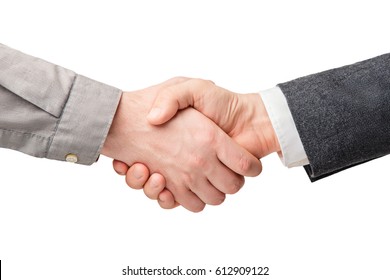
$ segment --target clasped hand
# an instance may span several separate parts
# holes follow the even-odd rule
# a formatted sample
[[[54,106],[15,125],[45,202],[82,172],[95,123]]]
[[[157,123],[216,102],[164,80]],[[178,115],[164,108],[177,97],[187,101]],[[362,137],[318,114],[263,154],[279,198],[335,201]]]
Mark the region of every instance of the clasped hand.
[[[168,209],[181,205],[190,211],[197,212],[203,210],[206,204],[219,206],[225,199],[226,194],[234,194],[244,185],[244,176],[258,176],[262,169],[260,158],[272,152],[280,150],[277,139],[259,94],[237,94],[217,86],[209,81],[179,77],[169,80],[161,84],[140,91],[124,92],[102,151],[104,155],[114,158],[114,168],[120,175],[126,175],[126,184],[135,189],[144,189],[145,194],[152,199],[157,199],[161,207]]]

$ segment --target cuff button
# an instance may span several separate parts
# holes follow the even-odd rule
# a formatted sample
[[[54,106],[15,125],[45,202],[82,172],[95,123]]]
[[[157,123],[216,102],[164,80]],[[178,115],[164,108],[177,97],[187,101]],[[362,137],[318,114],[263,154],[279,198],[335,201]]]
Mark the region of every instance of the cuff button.
[[[71,154],[67,154],[65,159],[66,159],[67,162],[73,163],[77,163],[78,159],[77,155],[73,154],[69,153]]]

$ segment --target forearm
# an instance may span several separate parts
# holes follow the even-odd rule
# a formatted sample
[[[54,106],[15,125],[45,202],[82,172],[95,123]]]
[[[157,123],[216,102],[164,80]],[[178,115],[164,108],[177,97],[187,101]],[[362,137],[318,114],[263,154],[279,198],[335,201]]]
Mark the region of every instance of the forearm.
[[[314,179],[390,153],[390,69],[390,53],[369,60],[301,78],[279,85],[285,96],[299,134],[310,163],[309,175]]]
[[[57,160],[76,160],[82,164],[91,164],[96,161],[107,134],[121,95],[121,91],[77,74],[71,71],[31,56],[22,53],[0,44],[0,146],[20,151],[36,157],[44,157]],[[72,153],[77,157],[66,157]]]

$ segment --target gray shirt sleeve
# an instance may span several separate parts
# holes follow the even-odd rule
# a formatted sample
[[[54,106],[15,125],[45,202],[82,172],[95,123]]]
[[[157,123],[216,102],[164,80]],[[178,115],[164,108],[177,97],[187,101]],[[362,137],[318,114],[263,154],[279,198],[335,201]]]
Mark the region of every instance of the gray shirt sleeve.
[[[350,65],[301,78],[279,85],[286,98],[310,164],[306,169],[311,179],[315,180],[358,164],[386,155],[390,153],[390,53]]]
[[[121,96],[121,91],[117,89],[77,74],[64,68],[25,54],[0,44],[0,147],[17,150],[33,156],[65,161],[71,153],[73,159],[77,158],[78,163],[88,165],[94,163],[97,159],[109,129]]]

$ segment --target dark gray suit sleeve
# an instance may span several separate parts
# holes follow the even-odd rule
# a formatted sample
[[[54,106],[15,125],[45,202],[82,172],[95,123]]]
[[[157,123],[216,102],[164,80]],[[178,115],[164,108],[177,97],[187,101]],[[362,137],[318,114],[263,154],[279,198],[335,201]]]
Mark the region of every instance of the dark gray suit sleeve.
[[[279,85],[286,98],[310,164],[306,169],[312,181],[344,169],[390,153],[390,54],[385,54],[365,61],[301,78]]]

